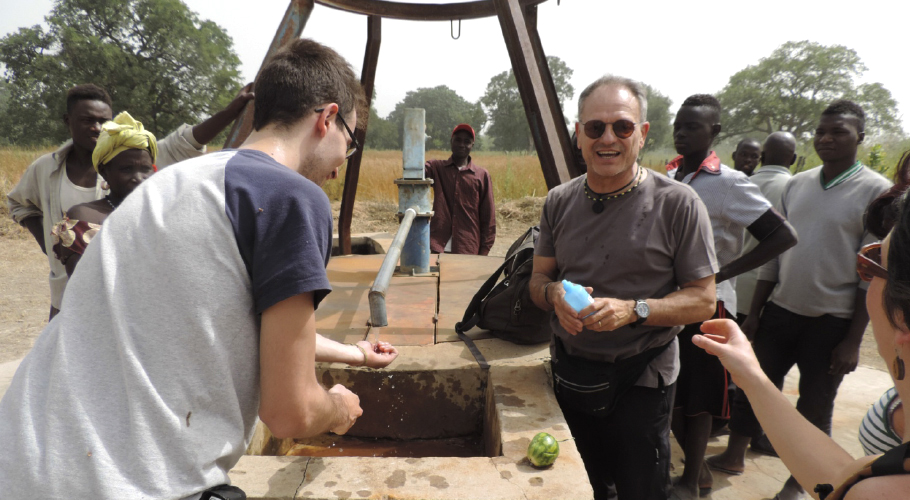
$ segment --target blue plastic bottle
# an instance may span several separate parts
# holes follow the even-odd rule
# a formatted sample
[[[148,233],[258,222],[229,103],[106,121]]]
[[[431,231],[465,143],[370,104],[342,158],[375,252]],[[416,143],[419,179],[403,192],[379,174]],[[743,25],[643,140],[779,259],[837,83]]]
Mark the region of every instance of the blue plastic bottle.
[[[565,300],[577,313],[595,301],[588,292],[581,286],[566,280],[562,280],[562,284],[565,291]]]

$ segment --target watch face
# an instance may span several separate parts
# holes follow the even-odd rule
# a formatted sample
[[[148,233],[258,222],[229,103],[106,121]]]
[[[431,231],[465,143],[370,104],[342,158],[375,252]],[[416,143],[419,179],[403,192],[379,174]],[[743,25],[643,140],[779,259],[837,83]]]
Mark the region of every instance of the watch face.
[[[650,310],[648,304],[644,301],[637,302],[635,307],[635,311],[639,318],[644,318],[648,317]]]

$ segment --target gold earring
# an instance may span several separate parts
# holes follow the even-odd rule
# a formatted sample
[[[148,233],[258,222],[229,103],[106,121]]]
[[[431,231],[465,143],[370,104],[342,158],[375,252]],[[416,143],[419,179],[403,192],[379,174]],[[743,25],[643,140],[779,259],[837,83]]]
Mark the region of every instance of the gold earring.
[[[108,182],[107,181],[103,181],[102,184],[102,190],[104,190],[106,191],[110,189],[110,186]]]
[[[895,380],[902,381],[905,377],[905,364],[900,355],[901,353],[901,349],[895,346],[895,358],[892,364],[892,374]]]

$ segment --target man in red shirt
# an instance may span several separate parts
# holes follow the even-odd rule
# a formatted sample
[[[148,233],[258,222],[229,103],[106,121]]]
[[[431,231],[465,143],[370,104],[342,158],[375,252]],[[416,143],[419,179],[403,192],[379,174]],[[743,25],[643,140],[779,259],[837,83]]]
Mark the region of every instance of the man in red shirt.
[[[475,132],[469,124],[459,124],[454,128],[451,139],[452,155],[446,160],[429,160],[425,166],[425,177],[434,179],[434,214],[430,226],[430,246],[432,252],[480,255],[488,255],[495,240],[496,226],[492,184],[488,171],[472,162],[470,154],[475,140]]]

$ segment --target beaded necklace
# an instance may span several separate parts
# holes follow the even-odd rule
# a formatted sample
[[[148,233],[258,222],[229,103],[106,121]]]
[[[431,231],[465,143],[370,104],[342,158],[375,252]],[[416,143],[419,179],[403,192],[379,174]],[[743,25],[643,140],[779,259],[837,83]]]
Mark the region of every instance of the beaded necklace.
[[[585,193],[587,198],[593,201],[592,209],[595,214],[599,214],[603,212],[604,208],[604,201],[617,198],[626,194],[632,191],[640,185],[642,181],[642,169],[639,165],[638,171],[631,181],[627,184],[618,190],[601,195],[590,189],[586,179],[584,183]],[[634,180],[635,184],[629,187]]]
[[[109,194],[108,196],[107,194],[104,198],[110,206],[112,209],[112,210],[117,208],[117,205],[114,204],[110,198]]]

